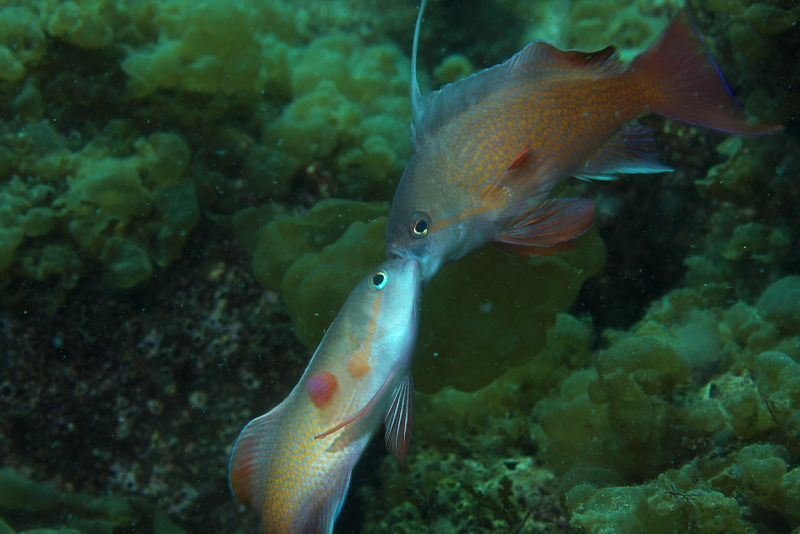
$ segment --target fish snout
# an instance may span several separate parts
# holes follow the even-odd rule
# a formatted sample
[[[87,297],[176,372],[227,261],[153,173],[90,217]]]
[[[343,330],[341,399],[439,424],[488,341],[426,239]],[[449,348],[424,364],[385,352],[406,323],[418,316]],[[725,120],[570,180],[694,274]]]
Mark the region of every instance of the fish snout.
[[[429,242],[424,247],[420,246],[412,248],[406,247],[397,243],[391,243],[387,248],[387,256],[392,260],[398,259],[411,260],[416,260],[419,278],[421,279],[423,284],[426,284],[438,271],[442,264],[441,260],[436,252],[436,248]]]
[[[386,254],[389,259],[400,259],[417,258],[410,250],[403,246],[396,243],[391,243],[387,248]]]

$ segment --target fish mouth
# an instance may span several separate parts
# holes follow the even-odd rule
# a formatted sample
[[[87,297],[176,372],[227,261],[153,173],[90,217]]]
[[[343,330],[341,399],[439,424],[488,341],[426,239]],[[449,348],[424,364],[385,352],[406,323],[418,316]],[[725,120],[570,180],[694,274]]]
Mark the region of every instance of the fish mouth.
[[[389,259],[402,259],[411,260],[411,259],[419,261],[419,257],[407,248],[397,244],[392,244],[388,245],[386,254]]]
[[[441,264],[435,254],[430,248],[426,247],[415,248],[411,249],[397,244],[390,244],[387,248],[387,255],[390,260],[396,260],[413,261],[415,264],[416,276],[420,278],[424,286],[429,282],[440,268]]]
[[[415,280],[420,280],[422,271],[423,270],[422,259],[412,251],[404,247],[395,245],[390,245],[387,249],[387,256],[390,262],[404,263],[403,270],[410,273]]]

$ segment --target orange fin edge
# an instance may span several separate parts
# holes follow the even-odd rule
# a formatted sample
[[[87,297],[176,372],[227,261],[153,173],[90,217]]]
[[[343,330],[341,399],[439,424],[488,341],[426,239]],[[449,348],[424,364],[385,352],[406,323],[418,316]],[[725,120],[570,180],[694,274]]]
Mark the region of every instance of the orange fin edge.
[[[280,427],[286,415],[286,400],[269,412],[249,422],[243,429],[234,444],[229,463],[229,484],[232,492],[241,503],[258,512],[265,496],[265,486],[269,470],[269,458],[272,453],[274,441],[280,432]]]

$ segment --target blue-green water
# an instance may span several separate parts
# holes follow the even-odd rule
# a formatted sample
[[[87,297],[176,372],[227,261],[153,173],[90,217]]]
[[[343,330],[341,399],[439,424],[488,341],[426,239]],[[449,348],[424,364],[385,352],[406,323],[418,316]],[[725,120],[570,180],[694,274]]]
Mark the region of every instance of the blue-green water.
[[[410,140],[409,59],[416,3],[365,1],[32,1],[0,3],[0,456],[4,470],[42,486],[7,478],[0,489],[0,532],[69,528],[82,532],[258,532],[259,518],[233,500],[226,481],[229,451],[244,423],[276,406],[292,389],[351,287],[384,256],[384,216],[412,150]],[[417,414],[408,462],[401,468],[376,438],[359,464],[335,532],[597,532],[608,523],[616,531],[790,532],[800,526],[800,323],[797,243],[800,158],[796,129],[800,8],[792,0],[761,2],[696,0],[689,4],[697,26],[738,99],[763,123],[785,125],[779,134],[753,138],[730,137],[653,116],[642,120],[656,130],[661,157],[674,173],[632,176],[608,183],[567,182],[574,192],[596,202],[595,230],[573,250],[542,259],[512,258],[487,247],[441,271],[425,292],[416,360]],[[425,91],[511,57],[531,39],[544,38],[562,47],[595,50],[615,43],[626,60],[643,51],[681,6],[677,1],[654,5],[618,0],[497,2],[479,5],[441,1],[429,5],[421,38],[420,77]]]

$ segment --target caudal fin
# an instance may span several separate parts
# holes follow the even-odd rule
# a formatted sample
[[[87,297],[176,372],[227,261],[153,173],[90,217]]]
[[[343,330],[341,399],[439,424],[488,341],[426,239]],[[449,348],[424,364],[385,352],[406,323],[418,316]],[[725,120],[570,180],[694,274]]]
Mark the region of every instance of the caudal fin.
[[[770,133],[781,129],[780,125],[762,125],[748,122],[746,114],[736,101],[713,60],[704,47],[701,37],[696,33],[687,9],[683,8],[652,46],[633,61],[629,72],[642,77],[648,95],[647,102],[648,110],[678,120],[714,129],[733,133],[756,134]]]
[[[269,473],[269,464],[268,459],[273,452],[275,439],[279,432],[282,420],[285,416],[285,403],[281,403],[268,413],[249,422],[244,428],[235,442],[229,465],[229,482],[232,491],[239,501],[258,513],[262,513],[267,481]]]

